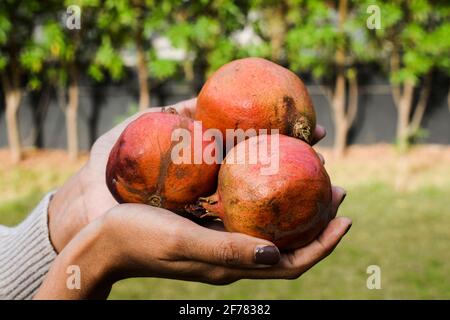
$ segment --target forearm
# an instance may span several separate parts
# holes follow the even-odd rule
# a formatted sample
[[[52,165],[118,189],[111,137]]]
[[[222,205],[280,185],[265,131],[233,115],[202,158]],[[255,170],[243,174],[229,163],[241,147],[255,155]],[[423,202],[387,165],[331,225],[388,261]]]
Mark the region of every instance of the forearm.
[[[90,224],[85,228],[67,245],[54,262],[50,270],[46,276],[34,299],[106,299],[109,294],[113,282],[111,274],[113,269],[111,264],[114,260],[114,248],[108,244],[107,237],[104,237],[104,226],[103,219],[98,219]]]
[[[49,205],[48,213],[49,215],[49,231],[51,240],[57,252],[61,252],[65,246],[88,222],[84,211],[85,209],[83,195],[83,190],[81,182],[81,178],[86,168],[83,167],[64,184],[57,191],[54,195]]]

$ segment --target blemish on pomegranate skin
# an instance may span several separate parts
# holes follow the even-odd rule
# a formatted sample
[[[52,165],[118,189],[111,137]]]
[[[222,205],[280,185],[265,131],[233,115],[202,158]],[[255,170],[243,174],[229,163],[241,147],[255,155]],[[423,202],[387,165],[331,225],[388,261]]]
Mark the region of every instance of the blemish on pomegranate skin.
[[[268,206],[271,210],[270,211],[275,217],[279,217],[281,214],[281,210],[278,202],[276,198],[271,198],[267,203],[267,208]]]
[[[130,177],[133,181],[138,182],[138,183],[143,181],[141,176],[138,171],[138,165],[137,161],[133,159],[125,156],[123,160],[124,164],[123,166],[115,166],[116,176],[123,177]]]
[[[176,167],[175,171],[175,175],[177,179],[184,179],[182,178],[186,177],[187,173],[186,171],[181,169],[182,168]]]
[[[292,132],[293,126],[293,116],[297,113],[295,105],[295,102],[293,98],[289,96],[284,96],[283,99],[283,105],[285,110],[285,114],[283,118],[284,122],[284,127],[288,132]]]
[[[288,114],[293,111],[295,111],[295,102],[293,98],[289,96],[284,96],[283,99],[283,104],[285,107]]]

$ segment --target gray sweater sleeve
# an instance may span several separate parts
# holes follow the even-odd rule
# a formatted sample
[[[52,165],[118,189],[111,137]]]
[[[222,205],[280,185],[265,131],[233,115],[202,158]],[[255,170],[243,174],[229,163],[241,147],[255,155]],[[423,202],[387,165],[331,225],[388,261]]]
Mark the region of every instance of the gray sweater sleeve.
[[[49,193],[44,198],[24,221],[11,229],[0,225],[0,300],[21,299],[31,299],[37,291],[57,254],[56,253],[50,241],[48,227],[48,204],[53,194]]]

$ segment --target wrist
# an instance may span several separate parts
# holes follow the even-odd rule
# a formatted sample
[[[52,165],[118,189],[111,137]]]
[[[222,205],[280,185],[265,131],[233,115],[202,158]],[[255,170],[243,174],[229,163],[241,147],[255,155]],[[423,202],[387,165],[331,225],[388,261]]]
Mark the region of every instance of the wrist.
[[[91,223],[77,234],[57,257],[52,266],[38,292],[34,299],[98,299],[107,298],[113,283],[114,263],[116,254],[114,246],[111,246],[109,237],[104,218],[99,218]]]
[[[50,239],[55,249],[58,253],[62,251],[65,246],[87,223],[84,206],[83,191],[81,180],[83,175],[85,174],[85,167],[83,167],[62,186],[57,191],[53,196],[49,204],[48,210],[49,224],[49,231]]]

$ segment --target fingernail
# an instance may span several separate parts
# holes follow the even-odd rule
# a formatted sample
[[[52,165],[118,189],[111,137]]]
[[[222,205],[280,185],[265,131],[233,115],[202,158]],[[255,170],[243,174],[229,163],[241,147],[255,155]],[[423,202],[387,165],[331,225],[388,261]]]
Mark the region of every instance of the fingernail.
[[[344,234],[344,235],[347,234],[347,233],[350,229],[352,227],[352,223],[350,223],[347,228]]]
[[[277,247],[275,246],[267,245],[263,245],[261,246],[256,246],[255,251],[254,260],[256,264],[271,265],[273,265],[279,262],[280,258],[280,253]]]
[[[342,195],[341,200],[339,204],[339,205],[342,204],[342,203],[346,197],[347,193],[345,189],[339,187],[339,190],[340,188]]]
[[[323,165],[325,165],[325,160],[322,154],[318,153],[317,154]]]

